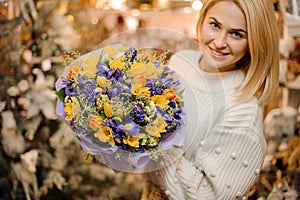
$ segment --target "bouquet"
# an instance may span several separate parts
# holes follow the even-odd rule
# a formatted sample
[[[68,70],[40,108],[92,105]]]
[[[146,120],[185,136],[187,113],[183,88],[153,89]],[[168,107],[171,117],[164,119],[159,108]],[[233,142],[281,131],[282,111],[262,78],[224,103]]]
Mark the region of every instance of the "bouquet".
[[[74,60],[66,69],[56,83],[57,96],[59,97],[56,112],[70,126],[83,149],[84,149],[107,165],[118,171],[145,171],[145,168],[150,166],[149,162],[156,163],[160,160],[167,160],[166,150],[174,146],[180,146],[183,142],[184,134],[179,131],[184,125],[184,105],[182,96],[183,90],[177,74],[167,66],[166,57],[166,51],[159,53],[152,49],[141,49],[119,45],[105,47],[89,53]]]

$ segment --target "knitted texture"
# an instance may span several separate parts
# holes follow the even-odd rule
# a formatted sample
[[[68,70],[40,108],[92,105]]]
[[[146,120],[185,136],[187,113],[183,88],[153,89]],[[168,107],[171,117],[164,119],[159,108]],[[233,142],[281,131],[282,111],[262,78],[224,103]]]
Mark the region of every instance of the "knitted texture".
[[[187,199],[206,199],[219,200],[245,199],[247,192],[251,187],[260,171],[260,168],[264,159],[266,144],[263,134],[262,123],[262,110],[256,98],[248,102],[241,103],[236,100],[236,87],[240,85],[244,78],[244,74],[241,70],[237,70],[221,73],[209,73],[201,71],[198,64],[201,57],[201,52],[197,51],[185,50],[172,57],[170,61],[170,66],[188,81],[194,92],[197,100],[197,105],[185,105],[188,106],[194,106],[199,113],[198,117],[192,112],[190,120],[195,120],[199,123],[194,127],[195,132],[187,133],[186,142],[183,148],[185,155],[178,161],[164,168],[152,173],[148,177],[152,182],[160,186],[163,191],[172,199],[176,199],[180,200]]]

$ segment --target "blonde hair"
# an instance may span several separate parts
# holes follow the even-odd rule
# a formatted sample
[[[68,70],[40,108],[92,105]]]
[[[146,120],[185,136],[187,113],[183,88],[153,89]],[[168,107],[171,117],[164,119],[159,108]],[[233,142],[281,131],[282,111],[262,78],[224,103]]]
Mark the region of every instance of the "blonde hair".
[[[249,100],[254,96],[256,96],[261,104],[267,104],[276,95],[279,84],[278,80],[279,78],[279,31],[276,19],[272,0],[221,0],[222,1],[232,1],[243,11],[246,19],[248,38],[248,51],[244,57],[238,62],[238,66],[245,71],[245,78],[241,85],[238,88],[240,95],[238,99],[243,100]],[[200,33],[207,11],[214,5],[221,1],[219,0],[203,0],[203,6],[201,10],[197,25],[197,34],[198,40],[201,36]]]

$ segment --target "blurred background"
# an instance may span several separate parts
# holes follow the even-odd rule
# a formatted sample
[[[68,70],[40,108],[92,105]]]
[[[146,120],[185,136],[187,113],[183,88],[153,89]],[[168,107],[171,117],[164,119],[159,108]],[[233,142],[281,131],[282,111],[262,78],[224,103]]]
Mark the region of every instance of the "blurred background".
[[[141,174],[117,173],[96,161],[86,162],[87,153],[82,150],[71,131],[55,114],[56,99],[55,90],[55,83],[64,69],[62,61],[65,52],[77,51],[82,55],[90,51],[108,44],[120,43],[136,46],[146,45],[175,51],[187,48],[197,49],[196,36],[196,22],[203,3],[199,0],[0,0],[0,143],[0,199],[34,199],[35,194],[40,194],[37,199],[85,199],[89,200],[100,199],[140,199],[144,181]],[[265,108],[264,126],[268,147],[267,154],[261,174],[249,194],[249,199],[300,199],[300,141],[299,137],[300,73],[300,0],[273,0],[274,8],[281,31],[280,46],[281,57],[280,64],[280,88],[277,98]]]

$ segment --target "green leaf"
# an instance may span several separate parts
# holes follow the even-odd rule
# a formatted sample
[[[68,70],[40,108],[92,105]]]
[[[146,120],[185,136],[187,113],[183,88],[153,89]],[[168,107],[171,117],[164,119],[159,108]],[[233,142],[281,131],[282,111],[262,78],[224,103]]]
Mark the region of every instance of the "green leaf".
[[[106,61],[104,62],[107,67],[108,65],[110,69],[109,61]]]
[[[65,96],[66,98],[65,90],[63,87],[62,89],[58,91],[55,93],[58,97],[60,100],[60,101],[64,102]]]

